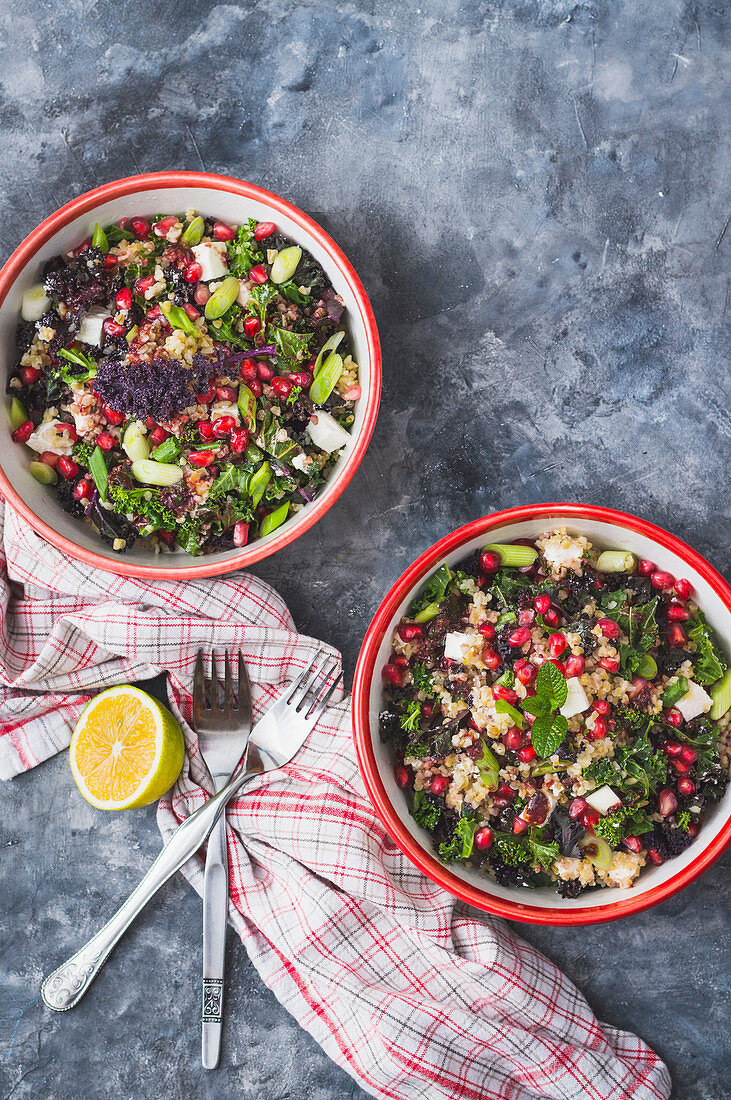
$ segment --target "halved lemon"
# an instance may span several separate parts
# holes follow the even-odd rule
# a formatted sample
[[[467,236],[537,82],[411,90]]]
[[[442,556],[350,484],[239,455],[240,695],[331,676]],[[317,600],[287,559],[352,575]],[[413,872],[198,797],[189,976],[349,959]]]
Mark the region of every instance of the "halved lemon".
[[[73,775],[83,797],[96,808],[114,810],[145,806],[159,799],[172,785],[180,773],[184,758],[184,741],[180,726],[170,712],[144,691],[132,686],[121,686],[105,690],[92,699],[82,713],[73,733],[70,746],[70,762]]]

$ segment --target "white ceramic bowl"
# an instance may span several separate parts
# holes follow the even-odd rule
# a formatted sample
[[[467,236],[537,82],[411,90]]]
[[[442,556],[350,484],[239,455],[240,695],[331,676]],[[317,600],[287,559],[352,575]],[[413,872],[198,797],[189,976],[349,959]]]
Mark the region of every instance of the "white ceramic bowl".
[[[217,575],[248,565],[283,548],[312,526],[334,503],[350,481],[366,451],[377,417],[381,383],[381,360],[378,334],[370,302],[351,264],[330,237],[308,216],[276,195],[240,180],[203,173],[165,172],[116,180],[79,197],[50,216],[20,245],[0,271],[0,348],[2,352],[1,386],[4,393],[8,374],[15,362],[15,335],[23,292],[39,280],[43,264],[52,257],[70,249],[90,234],[95,222],[105,225],[125,216],[184,211],[187,207],[238,225],[250,217],[275,222],[279,230],[309,251],[322,265],[346,306],[345,318],[360,371],[361,399],[357,402],[352,437],[333,468],[319,496],[269,536],[245,547],[196,558],[182,552],[158,555],[137,545],[126,555],[114,554],[87,524],[65,514],[46,487],[39,485],[28,472],[29,450],[10,441],[8,423],[1,429],[8,433],[0,450],[0,491],[42,537],[74,557],[112,572],[146,577],[179,578]]]

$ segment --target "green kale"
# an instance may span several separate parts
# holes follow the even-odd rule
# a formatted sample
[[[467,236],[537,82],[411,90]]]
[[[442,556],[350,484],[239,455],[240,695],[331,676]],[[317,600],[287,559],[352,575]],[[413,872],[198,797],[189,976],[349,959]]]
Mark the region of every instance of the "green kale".
[[[256,284],[251,290],[249,299],[247,303],[247,309],[256,315],[261,324],[263,330],[266,326],[266,314],[269,303],[277,298],[277,288],[269,282],[262,284]]]
[[[558,858],[559,852],[559,847],[557,842],[545,843],[542,839],[538,830],[531,830],[531,834],[525,838],[530,855],[534,861],[540,864],[544,869],[548,871],[554,861]]]
[[[468,859],[472,853],[474,844],[474,835],[479,823],[475,818],[466,816],[460,819],[450,840],[439,845],[439,856],[446,862],[455,861],[462,862]]]
[[[646,727],[632,743],[616,747],[615,758],[622,773],[622,785],[626,790],[641,787],[645,798],[649,796],[650,789],[665,783],[667,779],[667,757],[659,750],[655,750],[648,739],[648,730]]]
[[[719,761],[718,744],[718,727],[704,719],[697,719],[695,724],[696,728],[692,737],[685,728],[681,731],[674,731],[674,736],[683,743],[693,747],[698,753],[698,759],[696,763],[697,774],[701,775],[710,769],[718,765]]]
[[[430,605],[441,603],[454,576],[446,565],[442,565],[431,577],[426,585],[412,602],[408,610],[411,618]]]
[[[290,369],[298,369],[307,356],[308,346],[314,334],[310,333],[296,333],[280,327],[269,325],[266,331],[267,343],[273,344],[276,348],[279,356]]]
[[[400,717],[400,725],[403,730],[409,733],[416,732],[419,728],[419,723],[421,716],[421,704],[416,701],[410,701],[407,705],[405,713]]]
[[[428,742],[411,742],[407,744],[405,752],[407,756],[418,758],[422,758],[433,754],[433,746]]]
[[[200,555],[202,552],[202,544],[203,540],[199,524],[192,520],[187,520],[176,530],[176,540],[182,549],[193,555]]]
[[[493,843],[494,847],[502,862],[510,866],[514,866],[531,861],[531,855],[522,839],[517,838],[509,834],[499,834],[495,833]]]
[[[430,831],[434,831],[442,815],[442,811],[438,805],[430,801],[425,791],[419,790],[414,793],[413,805],[411,812],[417,824],[422,827]]]
[[[255,219],[251,218],[239,228],[234,239],[227,243],[229,273],[241,278],[247,276],[251,268],[264,260],[264,254],[254,236],[254,232],[256,225]]]
[[[583,773],[584,778],[592,779],[598,788],[605,785],[610,786],[620,780],[620,776],[616,766],[612,760],[605,757],[593,762],[589,766]]]
[[[312,296],[310,293],[303,293],[293,279],[291,279],[279,285],[279,293],[283,295],[286,299],[295,304],[305,306],[310,303]]]
[[[138,519],[143,518],[157,530],[175,531],[177,521],[173,513],[160,502],[160,490],[149,487],[128,489],[110,484],[107,489],[115,512],[126,515],[131,515]]]
[[[490,589],[497,597],[502,606],[512,610],[517,604],[517,598],[520,591],[530,583],[527,577],[513,569],[500,569],[495,573]]]
[[[688,630],[688,638],[696,644],[698,656],[694,664],[694,678],[700,685],[707,686],[713,684],[721,677],[728,666],[726,660],[714,641],[702,613],[698,611],[693,618],[692,623]]]
[[[217,340],[231,344],[238,347],[249,348],[250,342],[244,333],[240,332],[236,326],[242,315],[239,305],[233,304],[219,319],[209,322],[209,334]]]
[[[593,826],[595,834],[603,838],[611,847],[616,848],[619,844],[625,834],[625,819],[626,815],[623,806],[612,813],[603,817],[597,822]]]
[[[91,455],[95,449],[95,444],[77,440],[73,445],[72,455],[75,461],[85,469],[89,469],[89,462]]]
[[[689,811],[682,811],[678,816],[677,824],[681,830],[687,833],[690,831],[691,819]]]

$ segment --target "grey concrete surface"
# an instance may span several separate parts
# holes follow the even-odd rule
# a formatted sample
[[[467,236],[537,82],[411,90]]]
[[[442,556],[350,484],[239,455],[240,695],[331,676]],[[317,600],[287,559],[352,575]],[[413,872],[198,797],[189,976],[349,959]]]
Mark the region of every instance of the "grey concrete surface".
[[[373,443],[348,492],[319,525],[284,553],[256,567],[288,600],[300,628],[341,646],[351,676],[360,640],[384,591],[416,554],[455,526],[497,508],[543,500],[580,500],[633,510],[684,537],[723,569],[728,569],[728,393],[723,337],[728,298],[728,159],[724,152],[724,4],[697,0],[524,0],[517,2],[274,0],[244,4],[6,0],[0,5],[1,251],[5,257],[40,219],[81,191],[124,174],[167,168],[205,169],[239,175],[280,193],[317,217],[351,257],[372,298],[385,351],[383,406]],[[160,845],[152,810],[111,817],[92,812],[76,795],[65,758],[58,758],[3,787],[0,825],[2,936],[0,1086],[3,1098],[182,1097],[332,1100],[366,1095],[302,1032],[259,981],[239,943],[230,942],[229,999],[223,1066],[215,1075],[202,1072],[197,1054],[201,902],[180,878],[139,919],[82,1006],[61,1018],[44,1011],[38,997],[39,978],[90,934],[131,888]],[[600,1017],[638,1032],[670,1062],[677,1100],[722,1100],[728,1093],[728,855],[682,894],[651,912],[611,925],[575,930],[520,928],[581,986]]]

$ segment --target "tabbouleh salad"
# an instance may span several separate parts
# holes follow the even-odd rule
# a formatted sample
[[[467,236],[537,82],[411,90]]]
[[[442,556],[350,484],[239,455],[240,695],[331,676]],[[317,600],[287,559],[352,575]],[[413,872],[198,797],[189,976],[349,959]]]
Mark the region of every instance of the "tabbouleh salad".
[[[430,833],[442,861],[476,866],[505,886],[553,886],[563,898],[574,898],[590,887],[631,887],[647,864],[659,865],[683,851],[700,831],[707,806],[719,800],[728,782],[731,723],[731,669],[694,598],[690,583],[624,551],[596,551],[586,538],[558,529],[530,542],[487,546],[451,569],[443,564],[412,603],[394,633],[391,655],[383,670],[386,704],[380,716],[380,736],[394,747],[396,781],[405,789],[415,821]]]
[[[65,510],[90,522],[114,551],[125,552],[142,536],[155,551],[178,548],[195,555],[230,549],[267,535],[315,498],[349,436],[360,391],[358,371],[343,324],[344,305],[318,261],[279,233],[274,223],[250,220],[238,228],[188,210],[183,214],[122,218],[117,224],[94,227],[93,236],[44,265],[43,282],[24,293],[18,336],[18,363],[8,382],[13,440],[37,453],[29,466],[35,479],[50,487]]]

